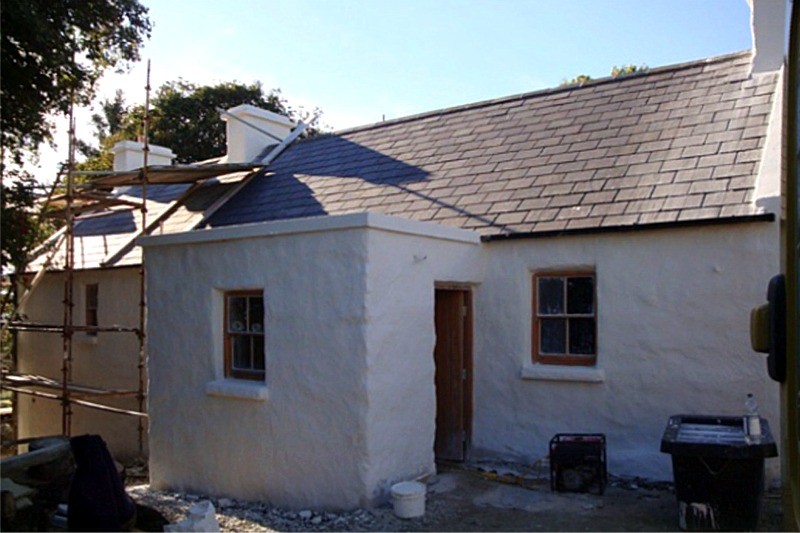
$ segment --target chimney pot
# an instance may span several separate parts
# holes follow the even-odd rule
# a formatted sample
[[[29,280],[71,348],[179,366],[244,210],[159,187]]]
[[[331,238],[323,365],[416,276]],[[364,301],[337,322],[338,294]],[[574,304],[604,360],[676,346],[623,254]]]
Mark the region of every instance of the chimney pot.
[[[220,117],[226,122],[227,144],[227,155],[226,162],[231,163],[240,163],[253,162],[264,150],[268,145],[277,145],[279,141],[257,130],[264,130],[281,139],[285,139],[296,125],[285,116],[247,104],[243,104],[227,110],[234,118],[224,114]],[[248,125],[252,124],[255,128]]]
[[[112,148],[114,155],[114,171],[124,171],[137,169],[142,167],[144,162],[144,144],[140,142],[127,140],[123,140],[116,143]],[[163,165],[171,165],[173,159],[177,156],[168,148],[161,146],[150,144],[148,154],[148,166]]]
[[[776,71],[783,65],[786,30],[786,14],[787,2],[783,0],[746,0],[751,10],[751,28],[753,48],[750,74],[756,74]]]

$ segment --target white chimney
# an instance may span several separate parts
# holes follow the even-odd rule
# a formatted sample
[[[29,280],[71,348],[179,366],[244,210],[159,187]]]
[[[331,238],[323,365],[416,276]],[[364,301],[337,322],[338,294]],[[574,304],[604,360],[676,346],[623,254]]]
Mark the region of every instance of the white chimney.
[[[137,169],[142,167],[144,163],[143,143],[127,140],[117,142],[112,148],[114,155],[114,171],[124,171]],[[165,165],[171,165],[173,159],[177,156],[168,148],[161,146],[149,144],[148,166]]]
[[[285,116],[247,104],[243,104],[227,110],[221,117],[226,122],[227,146],[227,163],[240,163],[251,162],[264,151],[267,146],[279,144],[280,140],[285,139],[296,125]],[[266,135],[263,131],[268,132],[277,138]]]
[[[753,55],[751,65],[751,74],[756,74],[777,71],[783,64],[786,33],[786,16],[787,4],[786,0],[746,0],[751,10],[751,28],[753,47]]]

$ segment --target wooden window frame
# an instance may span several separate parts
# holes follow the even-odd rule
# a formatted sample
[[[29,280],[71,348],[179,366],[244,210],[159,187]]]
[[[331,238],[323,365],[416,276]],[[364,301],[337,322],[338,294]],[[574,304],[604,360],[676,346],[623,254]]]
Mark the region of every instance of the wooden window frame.
[[[223,328],[224,338],[224,369],[226,378],[230,378],[257,381],[264,381],[266,374],[266,369],[262,370],[249,370],[235,369],[233,366],[233,356],[231,344],[232,338],[238,336],[245,336],[249,337],[260,336],[265,338],[264,330],[266,326],[266,315],[262,321],[262,330],[260,333],[247,331],[243,333],[229,331],[229,298],[234,297],[258,297],[262,299],[263,306],[263,291],[259,290],[236,290],[234,291],[227,291],[223,293],[224,316]],[[266,352],[264,355],[266,367]]]
[[[85,326],[99,326],[99,283],[93,283],[91,284],[86,284],[84,288],[84,310]],[[86,334],[93,337],[97,335],[97,331],[88,331]]]
[[[570,366],[595,366],[597,361],[598,344],[597,331],[598,314],[597,295],[597,278],[594,270],[559,270],[537,272],[533,274],[532,307],[532,362],[540,364]],[[539,279],[544,278],[562,278],[566,280],[572,277],[588,277],[592,278],[593,302],[593,309],[591,314],[572,314],[566,313],[555,315],[540,315],[538,303]],[[546,354],[540,353],[540,323],[542,318],[592,318],[594,323],[594,339],[593,354]],[[569,326],[567,322],[566,340],[569,339]],[[566,307],[566,282],[565,285],[565,297],[564,304]]]

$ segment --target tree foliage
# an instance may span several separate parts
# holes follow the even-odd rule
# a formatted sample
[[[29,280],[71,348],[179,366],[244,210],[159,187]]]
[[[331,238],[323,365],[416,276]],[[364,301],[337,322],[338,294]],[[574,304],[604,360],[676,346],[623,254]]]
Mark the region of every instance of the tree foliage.
[[[83,171],[98,171],[109,170],[113,168],[113,154],[110,150],[118,141],[135,138],[136,125],[130,115],[122,91],[118,90],[113,99],[100,101],[100,111],[93,114],[91,119],[95,129],[94,136],[99,146],[94,146],[86,141],[80,140],[76,143],[78,151],[86,157],[85,161],[76,165],[77,169]]]
[[[636,73],[642,73],[650,69],[645,65],[641,65],[639,66],[631,64],[621,66],[613,66],[610,73],[611,77],[616,78]],[[569,80],[564,80],[558,87],[567,87],[575,85],[582,85],[594,79],[590,75],[581,74]]]
[[[644,72],[650,69],[645,65],[641,65],[639,66],[631,64],[621,66],[613,66],[611,72],[611,76],[615,78],[632,74]]]
[[[176,163],[190,163],[223,155],[226,150],[226,135],[225,124],[220,118],[219,109],[227,109],[243,104],[248,104],[286,116],[292,119],[308,119],[303,111],[290,107],[278,89],[265,93],[260,83],[244,84],[236,82],[227,82],[214,85],[199,85],[179,80],[166,83],[158,89],[151,102],[149,136],[150,143],[168,147],[176,153]],[[100,112],[93,116],[99,148],[82,150],[89,158],[79,166],[81,170],[107,170],[113,166],[112,146],[122,139],[137,140],[143,136],[143,105],[126,106],[123,95],[118,92],[114,99],[101,102]]]
[[[248,104],[287,116],[291,114],[279,92],[273,91],[265,95],[259,82],[248,85],[233,82],[223,83],[212,86],[199,86],[182,81],[166,83],[160,88],[154,101],[151,122],[150,141],[156,144],[168,147],[175,152],[177,163],[188,163],[224,154],[226,150],[225,124],[221,121],[218,109],[226,109],[242,104]],[[140,116],[144,111],[139,107],[132,111],[134,117]]]
[[[78,105],[87,105],[91,102],[97,80],[108,69],[122,66],[139,58],[138,49],[150,33],[151,27],[146,8],[136,0],[3,0],[0,13],[0,101],[3,110],[0,119],[0,170],[2,174],[2,186],[0,202],[2,227],[0,253],[3,273],[24,270],[27,256],[52,228],[35,214],[38,183],[20,167],[27,157],[35,158],[42,142],[52,140],[53,115],[68,113],[72,101]]]
[[[126,124],[126,120],[128,116],[128,110],[125,104],[124,96],[121,90],[116,90],[115,97],[111,100],[105,100],[101,102],[100,107],[102,114],[96,112],[92,116],[92,122],[95,127],[95,134],[98,140],[102,143],[106,138],[123,129]]]
[[[2,237],[2,246],[0,250],[0,258],[2,262],[2,269],[5,274],[10,270],[17,272],[23,271],[27,262],[28,255],[33,248],[42,242],[53,229],[49,224],[37,222],[38,218],[36,213],[39,184],[28,174],[21,171],[13,171],[4,177],[0,194],[0,209],[2,213],[0,220],[0,233]]]
[[[42,142],[50,140],[52,127],[49,115],[68,112],[72,100],[81,105],[88,105],[92,100],[95,83],[104,71],[139,59],[138,49],[150,33],[151,26],[146,9],[136,0],[3,0],[0,21],[2,29],[0,40],[1,69],[0,94],[3,111],[1,121],[4,155],[19,163],[25,150],[35,153]]]
[[[569,80],[562,81],[562,83],[558,86],[565,87],[575,85],[581,85],[594,79],[590,75],[581,74]]]

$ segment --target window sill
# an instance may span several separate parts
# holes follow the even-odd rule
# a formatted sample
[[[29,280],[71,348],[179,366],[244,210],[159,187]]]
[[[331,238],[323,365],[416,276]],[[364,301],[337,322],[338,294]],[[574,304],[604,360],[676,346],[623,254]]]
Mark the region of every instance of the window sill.
[[[566,366],[534,364],[525,364],[521,371],[521,379],[530,380],[575,382],[594,383],[602,383],[605,379],[605,374],[604,370],[596,367]]]
[[[249,382],[245,380],[227,379],[222,379],[206,383],[206,392],[209,396],[230,398],[262,402],[268,400],[268,389],[264,383],[255,381]]]

